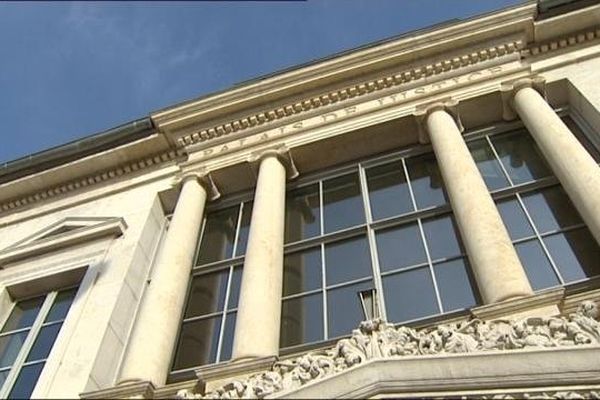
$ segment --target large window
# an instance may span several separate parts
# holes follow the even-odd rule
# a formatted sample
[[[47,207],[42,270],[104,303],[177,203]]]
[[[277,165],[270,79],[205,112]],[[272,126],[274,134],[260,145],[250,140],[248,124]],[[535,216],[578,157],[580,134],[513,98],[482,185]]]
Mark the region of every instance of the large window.
[[[172,368],[173,372],[185,371],[196,366],[230,360],[231,354],[241,279],[241,272],[248,236],[252,204],[251,202],[242,202],[234,205],[207,212],[199,243],[195,267],[188,292],[188,297]]]
[[[432,153],[418,154],[407,152],[402,155],[358,164],[343,170],[328,173],[322,178],[289,191],[286,198],[286,222],[281,344],[282,348],[329,339],[348,334],[364,318],[357,292],[376,287],[384,315],[392,322],[408,321],[478,305],[479,299],[450,209],[436,161]]]
[[[27,398],[31,395],[68,312],[77,290],[76,288],[53,292],[33,298],[16,302],[7,320],[0,331],[0,397],[7,398]]]
[[[594,239],[564,191],[558,183],[533,140],[525,129],[520,129],[515,131],[494,136],[484,135],[469,141],[468,145],[486,183],[496,201],[500,213],[533,288],[537,290],[581,280],[598,274],[600,270],[597,261],[600,257],[600,248]],[[572,122],[568,120],[569,127],[580,139],[591,153],[598,161],[598,154]]]
[[[286,195],[283,297],[280,347],[288,350],[349,334],[364,319],[357,292],[376,288],[381,313],[389,322],[404,323],[480,305],[480,299],[431,147],[419,147],[325,171],[291,184]],[[600,258],[600,250],[527,132],[519,127],[511,132],[490,134],[490,129],[466,135],[467,143],[505,223],[532,285],[536,290],[584,279],[599,273],[594,261]],[[191,282],[173,366],[173,374],[180,374],[202,365],[228,360],[231,354],[243,264],[249,230],[252,202],[229,200],[207,213],[199,242],[197,259]],[[591,152],[594,146],[583,142]],[[568,119],[572,130],[577,127]]]

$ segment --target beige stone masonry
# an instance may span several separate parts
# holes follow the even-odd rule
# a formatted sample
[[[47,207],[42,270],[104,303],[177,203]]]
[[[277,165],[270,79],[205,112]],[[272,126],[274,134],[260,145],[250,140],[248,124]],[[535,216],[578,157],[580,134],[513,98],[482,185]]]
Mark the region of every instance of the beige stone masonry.
[[[462,137],[460,129],[452,115],[447,110],[447,105],[439,103],[422,110],[418,113],[431,141],[467,254],[483,300],[487,304],[533,294],[531,287],[494,202]]]
[[[268,150],[258,156],[259,169],[246,254],[243,270],[232,357],[233,361],[278,355],[279,345],[283,275],[283,251],[285,204],[286,169],[281,159],[282,153],[276,150]]]
[[[151,280],[143,296],[140,308],[120,373],[119,384],[128,384],[139,381],[148,381],[157,386],[165,385],[174,349],[187,289],[196,249],[197,240],[202,222],[205,204],[212,185],[205,183],[211,179],[197,174],[183,175],[181,192],[162,248],[155,266]]]
[[[554,173],[557,177],[595,238],[600,244],[600,168],[595,161],[535,87],[536,80],[526,79],[505,86],[507,90],[512,90],[512,105],[534,139]]]

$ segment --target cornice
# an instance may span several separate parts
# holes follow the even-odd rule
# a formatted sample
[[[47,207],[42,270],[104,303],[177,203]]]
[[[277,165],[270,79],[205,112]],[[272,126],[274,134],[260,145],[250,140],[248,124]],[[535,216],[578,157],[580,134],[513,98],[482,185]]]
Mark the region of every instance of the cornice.
[[[449,71],[457,70],[490,60],[517,53],[523,48],[524,44],[522,40],[516,39],[508,42],[495,45],[476,51],[470,51],[458,56],[446,58],[438,61],[407,69],[403,71],[384,75],[335,90],[326,92],[302,100],[272,108],[260,113],[256,113],[221,124],[199,130],[190,134],[185,135],[177,139],[178,145],[183,147],[211,140],[234,133],[240,132],[267,124],[274,121],[287,119],[330,105],[344,103],[369,94],[413,82],[422,81]]]
[[[315,89],[334,83],[352,79],[371,71],[381,70],[444,52],[450,46],[468,47],[480,41],[525,31],[531,36],[531,26],[536,10],[535,0],[521,5],[464,20],[444,26],[437,26],[409,33],[371,45],[334,55],[327,59],[321,60],[270,76],[258,78],[249,82],[245,82],[230,89],[170,107],[151,114],[152,121],[162,130],[171,132],[198,120],[209,121],[218,115],[222,117],[245,108],[250,104],[261,108],[270,103],[289,97],[290,93],[301,94],[309,88]]]
[[[96,173],[82,176],[59,185],[55,185],[41,190],[10,199],[0,203],[0,215],[33,204],[81,189],[97,185],[108,181],[126,176],[149,168],[176,160],[184,155],[183,150],[171,150],[154,154],[140,159],[115,166]]]
[[[584,43],[590,42],[600,37],[600,28],[591,28],[586,30],[576,32],[568,35],[555,38],[539,43],[534,43],[521,50],[521,55],[523,58],[527,58],[545,54]]]
[[[0,268],[4,268],[8,264],[17,261],[60,249],[77,244],[99,238],[109,236],[121,236],[127,228],[127,225],[122,218],[112,218],[94,225],[79,228],[79,229],[52,237],[46,238],[16,246],[12,246],[0,252]]]
[[[600,37],[600,28],[594,28],[539,43],[534,43],[525,47],[522,40],[514,40],[476,51],[467,52],[461,55],[407,69],[398,73],[388,74],[338,89],[279,106],[259,113],[255,113],[220,124],[198,130],[177,139],[177,145],[184,147],[205,142],[231,134],[259,127],[275,121],[287,119],[330,105],[342,103],[376,92],[408,83],[426,79],[452,70],[456,70],[518,52],[521,58],[526,58],[570,47],[594,40]]]

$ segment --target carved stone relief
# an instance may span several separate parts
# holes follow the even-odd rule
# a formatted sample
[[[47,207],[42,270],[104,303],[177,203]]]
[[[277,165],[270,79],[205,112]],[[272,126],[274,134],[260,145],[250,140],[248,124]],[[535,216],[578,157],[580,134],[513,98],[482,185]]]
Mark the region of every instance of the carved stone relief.
[[[511,351],[529,348],[547,348],[567,346],[600,345],[600,324],[597,320],[599,313],[598,305],[590,300],[581,304],[577,312],[566,317],[555,317],[545,318],[533,317],[517,320],[504,320],[484,321],[477,319],[461,323],[441,325],[417,331],[405,326],[395,327],[378,319],[363,322],[352,333],[351,337],[340,340],[334,347],[311,352],[293,359],[276,362],[269,371],[261,372],[242,380],[237,380],[204,394],[193,393],[188,390],[178,392],[177,397],[181,399],[228,399],[261,398],[285,390],[298,388],[308,383],[346,370],[372,359],[391,358],[406,356],[483,352],[493,350]],[[578,392],[535,393],[543,398],[580,398],[564,396],[592,396],[592,392],[582,394]],[[519,395],[512,394],[500,395],[494,394],[487,398],[509,399]]]

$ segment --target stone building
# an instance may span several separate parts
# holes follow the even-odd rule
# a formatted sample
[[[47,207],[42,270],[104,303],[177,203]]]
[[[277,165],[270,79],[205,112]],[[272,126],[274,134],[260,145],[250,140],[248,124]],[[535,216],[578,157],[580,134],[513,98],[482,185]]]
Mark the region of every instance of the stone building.
[[[600,87],[600,5],[587,1],[530,2],[470,19],[425,29],[239,85],[228,90],[154,112],[150,116],[85,139],[5,164],[0,174],[0,397],[102,398],[221,397],[500,397],[600,395],[600,327],[594,302],[600,292]]]

